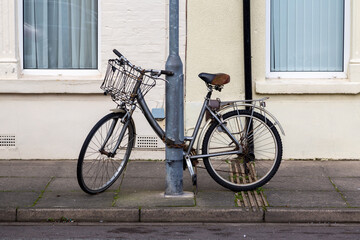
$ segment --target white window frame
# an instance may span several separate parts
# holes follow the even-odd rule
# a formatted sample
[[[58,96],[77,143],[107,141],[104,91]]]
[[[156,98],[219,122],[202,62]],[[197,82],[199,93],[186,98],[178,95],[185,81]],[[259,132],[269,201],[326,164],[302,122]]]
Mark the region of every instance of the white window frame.
[[[317,78],[327,79],[331,78],[331,79],[335,78],[344,79],[348,77],[347,74],[348,66],[350,58],[350,25],[351,21],[350,0],[345,0],[344,21],[344,57],[343,61],[344,65],[344,72],[271,72],[270,60],[271,56],[270,52],[271,48],[270,44],[271,40],[270,34],[271,34],[271,0],[266,0],[266,78],[275,79],[285,79],[298,78],[302,79]]]
[[[18,18],[19,40],[19,47],[20,65],[23,76],[35,76],[33,75],[42,76],[58,77],[67,76],[97,76],[101,74],[101,43],[100,39],[101,33],[101,0],[98,0],[98,46],[97,51],[98,49],[97,69],[24,69],[23,61],[24,57],[23,46],[24,42],[23,41],[23,0],[18,0]]]

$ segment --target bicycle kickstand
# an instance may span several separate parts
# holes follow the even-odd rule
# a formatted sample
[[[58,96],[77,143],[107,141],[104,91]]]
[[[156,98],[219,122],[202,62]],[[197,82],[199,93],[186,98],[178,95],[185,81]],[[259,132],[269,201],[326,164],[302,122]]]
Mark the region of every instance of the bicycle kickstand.
[[[189,156],[186,156],[185,159],[187,166],[188,169],[190,173],[192,181],[192,183],[195,188],[194,189],[194,193],[197,194],[198,187],[197,184],[197,174],[196,174],[192,165],[192,163]]]

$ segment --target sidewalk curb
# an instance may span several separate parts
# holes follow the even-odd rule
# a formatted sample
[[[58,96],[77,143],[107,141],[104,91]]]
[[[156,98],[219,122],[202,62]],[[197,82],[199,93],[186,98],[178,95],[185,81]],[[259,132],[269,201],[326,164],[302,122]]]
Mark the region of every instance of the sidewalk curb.
[[[16,208],[7,208],[3,209],[0,209],[0,222],[15,222],[16,220],[16,210],[17,212]]]
[[[172,208],[145,208],[141,209],[135,208],[87,209],[72,209],[46,208],[24,208],[20,209],[10,208],[0,209],[0,222],[38,222],[72,220],[79,222],[189,222],[218,223],[313,223],[360,223],[360,209],[300,209],[268,208],[267,211],[257,211],[247,210],[240,208],[231,208],[227,209],[221,208],[216,209],[204,208],[179,208],[176,207]]]
[[[17,222],[32,222],[61,221],[61,219],[69,219],[73,220],[77,222],[139,222],[139,209],[120,209],[116,208],[112,209],[60,209],[56,208],[52,209],[18,209],[17,214]]]
[[[206,222],[213,223],[215,222],[220,223],[224,222],[229,223],[243,223],[247,222],[258,223],[263,222],[263,218],[264,214],[263,211],[247,211],[243,209],[239,208],[220,209],[200,208],[174,208],[148,209],[144,208],[146,209],[141,209],[140,216],[141,222]]]
[[[336,223],[360,223],[360,209],[297,209],[269,208],[265,214],[265,222],[270,223],[323,223],[327,222]]]

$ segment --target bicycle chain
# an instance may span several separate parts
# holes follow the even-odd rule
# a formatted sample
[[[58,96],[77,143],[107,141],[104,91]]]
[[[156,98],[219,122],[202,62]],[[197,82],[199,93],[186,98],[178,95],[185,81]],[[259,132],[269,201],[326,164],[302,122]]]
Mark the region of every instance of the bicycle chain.
[[[172,148],[179,148],[184,149],[185,146],[186,148],[186,144],[166,144],[167,147]]]
[[[162,139],[163,142],[165,143],[167,147],[172,148],[179,148],[184,149],[186,148],[186,144],[185,143],[177,144],[176,144],[172,141],[168,139],[166,139],[165,135]]]

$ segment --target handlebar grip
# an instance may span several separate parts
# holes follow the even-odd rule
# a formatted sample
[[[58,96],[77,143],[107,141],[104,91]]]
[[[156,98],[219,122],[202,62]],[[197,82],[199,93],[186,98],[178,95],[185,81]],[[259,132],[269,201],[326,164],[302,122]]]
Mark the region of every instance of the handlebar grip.
[[[167,76],[173,76],[174,74],[174,72],[173,71],[161,70],[161,74],[163,74]]]
[[[120,52],[115,49],[113,49],[113,52],[120,58],[123,56]]]

